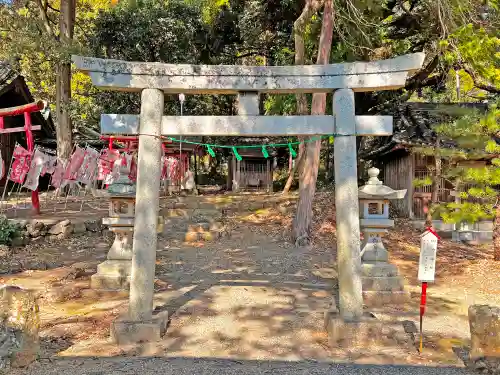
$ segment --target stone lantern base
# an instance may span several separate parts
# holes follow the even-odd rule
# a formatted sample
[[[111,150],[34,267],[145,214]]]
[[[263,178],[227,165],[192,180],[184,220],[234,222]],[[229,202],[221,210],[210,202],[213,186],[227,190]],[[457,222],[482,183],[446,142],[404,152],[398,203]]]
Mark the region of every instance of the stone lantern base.
[[[130,281],[131,267],[131,260],[107,260],[97,266],[97,273],[91,276],[91,288],[95,289],[114,290],[128,290]]]
[[[131,271],[132,250],[133,230],[133,218],[127,219],[120,219],[120,221],[128,220],[128,226],[113,226],[118,219],[113,218],[103,219],[103,224],[110,224],[110,229],[115,235],[115,239],[108,253],[106,261],[97,266],[97,273],[91,276],[91,288],[97,289],[120,290],[127,290],[129,286],[129,282]],[[119,223],[123,225],[124,223]]]
[[[107,260],[97,266],[97,273],[91,276],[91,288],[95,289],[118,290],[128,290],[130,285],[131,263],[133,252],[133,242],[134,218],[128,218],[120,217],[118,218],[107,218],[103,219],[103,224],[110,226],[110,231],[114,232],[115,238],[113,243],[110,248],[107,256]],[[157,229],[158,233],[163,232],[164,218],[159,215]]]
[[[371,262],[363,261],[362,266],[363,275],[362,279],[363,297],[365,305],[371,307],[379,307],[388,304],[403,304],[410,301],[410,293],[405,288],[404,279],[399,274],[397,267],[393,264],[385,262]]]

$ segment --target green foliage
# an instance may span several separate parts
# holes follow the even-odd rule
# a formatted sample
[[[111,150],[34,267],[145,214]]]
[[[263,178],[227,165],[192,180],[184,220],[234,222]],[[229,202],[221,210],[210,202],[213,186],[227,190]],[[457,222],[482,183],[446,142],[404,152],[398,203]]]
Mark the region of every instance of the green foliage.
[[[491,205],[486,205],[478,203],[462,202],[464,203],[451,203],[442,205],[436,209],[445,223],[461,223],[459,222],[475,223],[482,220],[491,220],[494,215]]]
[[[428,176],[429,177],[427,177],[423,179],[417,179],[413,180],[413,186],[418,188],[419,187],[423,187],[432,185],[432,178]]]
[[[61,61],[68,61],[70,54],[75,53],[118,59],[175,63],[213,64],[290,65],[294,63],[294,22],[301,13],[305,2],[290,0],[163,0],[120,1],[113,8],[110,0],[77,0],[75,39],[70,46],[58,40],[58,23],[60,0],[49,0],[47,11],[51,33],[47,31],[35,0],[20,2],[18,9],[0,2],[0,58],[15,62],[16,69],[25,76],[34,96],[55,105],[56,64]],[[482,82],[494,85],[499,84],[498,0],[489,0],[490,13],[482,18],[483,0],[401,1],[335,1],[334,35],[331,56],[331,62],[382,59],[424,50],[431,59],[437,54],[440,60],[428,77],[424,77],[411,88],[397,91],[357,94],[357,109],[361,114],[395,99],[407,100],[406,94],[424,86],[422,99],[456,101],[454,76],[457,69],[461,80],[460,96],[473,95],[472,100],[481,100],[489,96],[484,91],[478,90],[471,76],[463,69],[465,65],[471,68]],[[98,130],[99,115],[104,112],[139,113],[139,94],[103,92],[92,86],[87,76],[74,72],[72,80],[72,101],[70,111],[75,128],[92,127]],[[188,96],[185,105],[185,113],[197,115],[208,114],[235,114],[234,96]],[[445,149],[438,151],[444,158],[468,160],[474,148],[479,153],[495,153],[498,147],[489,139],[484,148],[478,147],[487,138],[477,139],[481,131],[474,130],[469,134],[462,133],[462,143],[469,142],[467,149]],[[296,112],[295,95],[264,95],[263,102],[265,113],[290,115]],[[315,64],[321,26],[321,9],[305,29],[306,64]],[[177,97],[167,97],[166,113],[179,114]],[[457,123],[457,129],[465,128]],[[459,139],[451,133],[450,138]]]
[[[450,65],[466,63],[479,75],[486,81],[494,85],[500,85],[500,38],[498,38],[498,30],[493,30],[489,31],[470,23],[461,27],[454,33],[450,35],[449,40],[443,43],[444,51],[444,61]]]
[[[500,152],[500,110],[494,107],[486,114],[471,112],[455,120],[441,124],[434,129],[441,140],[453,145],[453,147],[437,149],[429,147],[427,151],[434,151],[434,154],[442,158],[449,167],[445,168],[442,177],[454,182],[455,188],[460,192],[459,196],[461,201],[456,203],[446,203],[432,208],[447,222],[475,222],[486,219],[491,219],[494,214],[494,206],[500,198],[500,172],[498,156]]]
[[[0,244],[3,245],[9,245],[14,237],[20,232],[20,228],[15,224],[14,224],[10,221],[9,221],[5,215],[0,215]]]
[[[83,52],[87,35],[93,32],[95,25],[93,21],[99,13],[109,8],[112,2],[106,0],[78,0],[77,5],[74,39],[71,45],[61,42],[58,29],[60,1],[49,1],[50,6],[46,10],[50,32],[41,20],[41,11],[36,2],[32,1],[17,2],[22,6],[0,5],[0,60],[10,61],[19,74],[24,76],[32,94],[37,99],[46,100],[53,110],[56,104],[56,73],[58,63],[62,61],[70,61],[71,54]],[[87,118],[93,107],[92,94],[95,90],[91,87],[89,78],[82,74],[75,74],[72,80],[72,89],[79,88],[74,91],[71,110],[73,122],[78,126],[85,124]]]

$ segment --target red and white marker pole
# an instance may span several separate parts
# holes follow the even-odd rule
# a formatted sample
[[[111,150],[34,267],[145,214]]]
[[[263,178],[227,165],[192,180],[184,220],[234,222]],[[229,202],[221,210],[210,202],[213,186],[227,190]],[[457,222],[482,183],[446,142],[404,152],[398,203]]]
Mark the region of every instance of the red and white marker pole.
[[[418,279],[421,283],[420,317],[420,339],[419,352],[422,353],[423,349],[423,317],[425,313],[425,309],[427,300],[427,288],[429,282],[434,282],[435,278],[435,271],[438,241],[440,237],[433,228],[427,228],[425,232],[420,236],[421,240],[418,275]]]
[[[421,287],[421,291],[420,312],[420,341],[419,350],[421,354],[423,350],[423,316],[425,312],[426,301],[427,297],[427,287],[428,283],[426,282],[422,282]]]

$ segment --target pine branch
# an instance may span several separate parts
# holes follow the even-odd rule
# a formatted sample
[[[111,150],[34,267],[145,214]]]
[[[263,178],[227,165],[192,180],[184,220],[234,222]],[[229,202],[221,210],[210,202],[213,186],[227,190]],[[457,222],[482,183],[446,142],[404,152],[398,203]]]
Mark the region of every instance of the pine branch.
[[[439,62],[439,56],[437,53],[430,62],[422,69],[418,73],[411,77],[408,83],[405,87],[405,89],[410,90],[415,90],[420,87],[421,83],[427,80],[431,74],[435,71],[438,66]]]
[[[475,88],[476,87],[482,90],[487,91],[491,93],[500,94],[500,88],[497,87],[493,85],[482,82],[480,80],[475,73],[471,67],[466,65],[467,64],[463,64],[463,68],[466,73],[472,78]]]

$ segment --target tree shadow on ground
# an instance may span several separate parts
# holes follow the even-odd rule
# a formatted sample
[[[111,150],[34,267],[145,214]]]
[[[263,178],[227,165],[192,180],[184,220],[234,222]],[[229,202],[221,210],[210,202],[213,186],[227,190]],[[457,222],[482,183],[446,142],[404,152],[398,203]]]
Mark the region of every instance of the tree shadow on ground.
[[[314,248],[279,248],[274,244],[252,245],[239,248],[227,243],[211,248],[195,248],[182,246],[175,250],[159,251],[158,255],[155,312],[168,311],[171,321],[165,337],[158,345],[140,346],[120,351],[125,355],[146,355],[223,356],[248,359],[265,358],[315,359],[328,360],[333,358],[323,326],[324,315],[335,298],[337,287],[336,279],[317,276],[316,269],[331,264],[332,252],[326,253]],[[72,318],[64,319],[53,319],[44,328],[46,335],[61,336],[76,342],[88,342],[89,348],[84,351],[105,354],[97,348],[108,338],[111,321],[126,310],[127,298],[123,295],[116,298],[106,295],[101,303],[115,301],[120,304],[109,307],[94,307],[91,313],[73,307],[74,315],[91,314],[81,320]],[[344,350],[336,352],[335,356],[350,358],[367,358],[371,356],[381,361],[394,360],[402,364],[411,352],[396,346],[383,348],[380,355],[377,351],[348,353]],[[452,310],[453,301],[435,298],[427,312],[428,316],[443,314]],[[88,304],[100,295],[88,299],[84,293],[59,306]],[[418,295],[414,303],[404,308],[418,314]],[[94,335],[97,341],[90,343],[88,337]],[[398,352],[382,355],[383,350]],[[274,246],[265,250],[263,246]]]
[[[351,361],[405,362],[416,350],[392,346],[384,346],[369,351],[340,348],[329,348],[323,325],[323,315],[330,307],[336,293],[336,276],[320,277],[315,271],[333,267],[335,255],[333,243],[327,248],[312,246],[308,248],[295,248],[275,234],[283,233],[285,221],[276,221],[264,232],[259,231],[271,217],[262,212],[257,214],[259,225],[254,225],[249,221],[242,224],[248,233],[240,233],[244,239],[235,238],[199,248],[190,247],[185,244],[167,247],[167,243],[160,239],[157,259],[156,312],[167,310],[172,319],[167,334],[161,342],[121,349],[122,355],[148,355],[202,357],[219,357],[245,359],[272,358],[327,360],[335,358]],[[109,326],[113,318],[126,311],[127,298],[122,296],[115,301],[123,304],[95,309],[91,318],[105,322],[98,327],[92,326],[92,320],[83,321],[55,318],[49,329],[64,333],[65,328],[73,324],[78,332],[68,336],[71,340],[83,342],[80,332],[91,336],[96,331],[97,342],[88,341],[90,349],[86,350],[101,355],[110,355],[99,347],[109,335]],[[431,296],[427,316],[449,313],[453,308],[454,301]],[[314,227],[325,239],[335,235],[330,209],[322,213],[322,221],[316,222]],[[401,306],[407,311],[418,313],[419,296],[415,295],[408,306]],[[81,304],[92,302],[82,293],[74,298],[70,303]],[[409,263],[416,264],[414,255],[405,253],[401,248],[400,256],[406,256]],[[110,302],[107,296],[96,296],[100,303]],[[80,315],[90,314],[77,308],[74,313]],[[273,235],[265,232],[279,230]],[[391,253],[393,243],[387,247]],[[325,217],[329,224],[325,226]]]

